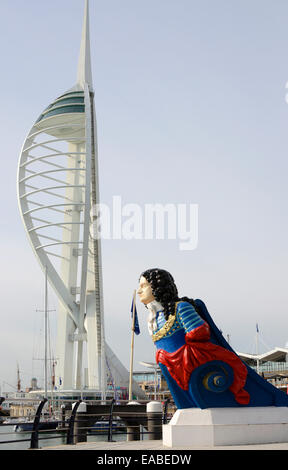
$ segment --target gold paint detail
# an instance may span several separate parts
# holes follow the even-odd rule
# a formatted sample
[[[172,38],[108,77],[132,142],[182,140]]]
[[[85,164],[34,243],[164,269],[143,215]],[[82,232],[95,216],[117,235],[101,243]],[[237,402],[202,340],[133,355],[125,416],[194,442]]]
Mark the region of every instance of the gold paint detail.
[[[169,315],[168,319],[160,330],[154,334],[153,333],[152,339],[154,343],[162,338],[170,331],[173,326],[176,319],[176,312],[178,301],[175,305],[175,312],[172,316],[172,314]]]

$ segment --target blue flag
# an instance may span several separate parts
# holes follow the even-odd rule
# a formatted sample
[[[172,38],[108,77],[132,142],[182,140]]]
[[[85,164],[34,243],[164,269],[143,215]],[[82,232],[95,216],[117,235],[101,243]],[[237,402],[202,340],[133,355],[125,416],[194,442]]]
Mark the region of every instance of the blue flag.
[[[135,314],[134,331],[136,335],[139,335],[140,333],[140,329],[138,319],[136,305],[135,303]],[[133,311],[134,299],[133,297],[131,309],[131,314],[133,320]]]

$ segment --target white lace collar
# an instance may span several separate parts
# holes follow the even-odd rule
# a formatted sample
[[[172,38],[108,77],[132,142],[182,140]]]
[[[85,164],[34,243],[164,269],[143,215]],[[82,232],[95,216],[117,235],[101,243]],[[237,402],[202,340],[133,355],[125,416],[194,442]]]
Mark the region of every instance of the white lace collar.
[[[157,324],[156,320],[157,312],[162,311],[165,309],[163,307],[158,301],[154,300],[153,301],[149,303],[146,305],[149,311],[148,320],[148,330],[150,335],[152,336],[154,332],[155,332],[157,328]]]

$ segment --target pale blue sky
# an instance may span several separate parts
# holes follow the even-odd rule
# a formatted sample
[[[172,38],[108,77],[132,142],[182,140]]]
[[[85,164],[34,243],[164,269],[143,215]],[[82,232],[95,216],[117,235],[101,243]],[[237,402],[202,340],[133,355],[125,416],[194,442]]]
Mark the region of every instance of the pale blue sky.
[[[101,201],[111,205],[113,195],[121,195],[123,203],[199,203],[199,246],[194,252],[180,252],[177,241],[103,241],[103,256],[105,317],[106,338],[125,366],[129,366],[130,331],[129,314],[132,292],[143,269],[156,266],[166,268],[174,275],[180,294],[202,299],[223,333],[230,336],[232,346],[238,351],[254,352],[255,326],[258,322],[263,339],[270,348],[284,345],[288,339],[287,300],[287,188],[288,106],[285,99],[288,76],[288,3],[284,0],[176,0],[90,0],[90,16],[92,67],[98,128]],[[16,201],[16,174],[19,154],[26,134],[43,109],[75,83],[83,15],[83,0],[51,0],[47,2],[32,0],[2,0],[0,4],[1,66],[1,153],[2,169],[1,196],[3,212],[1,227],[1,304],[0,381],[16,384],[16,362],[19,361],[24,386],[29,382],[32,372],[32,345],[34,340],[35,310],[43,306],[43,276],[24,232]],[[141,332],[135,343],[135,369],[141,369],[139,361],[154,361],[154,350],[147,332],[145,309],[138,303]],[[51,292],[51,308],[58,306]]]

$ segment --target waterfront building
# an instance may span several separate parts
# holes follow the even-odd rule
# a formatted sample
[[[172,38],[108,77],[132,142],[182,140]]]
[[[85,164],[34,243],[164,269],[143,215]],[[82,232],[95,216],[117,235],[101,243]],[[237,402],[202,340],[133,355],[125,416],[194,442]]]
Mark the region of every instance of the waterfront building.
[[[151,371],[133,371],[133,377],[134,379],[145,393],[146,399],[150,399],[152,400],[156,399],[162,401],[167,398],[171,398],[171,395],[168,386],[160,368],[156,369],[156,373]]]
[[[264,378],[272,383],[273,385],[287,393],[288,389],[288,348],[275,347],[275,348],[271,350],[261,354],[237,353],[244,362],[255,370]]]

